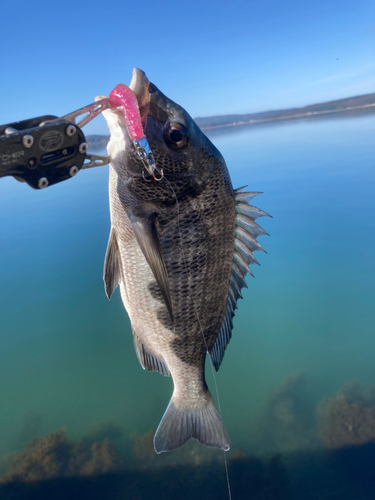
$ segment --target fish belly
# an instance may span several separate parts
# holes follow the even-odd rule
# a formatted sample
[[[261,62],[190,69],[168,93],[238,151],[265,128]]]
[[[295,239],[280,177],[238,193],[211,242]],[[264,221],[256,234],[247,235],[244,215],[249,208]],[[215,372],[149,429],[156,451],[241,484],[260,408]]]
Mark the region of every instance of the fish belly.
[[[170,343],[173,339],[173,332],[162,325],[159,320],[160,311],[165,307],[162,297],[156,297],[153,291],[155,284],[155,279],[134,235],[128,215],[119,198],[118,191],[118,177],[115,171],[110,167],[110,208],[112,227],[115,232],[120,256],[121,268],[120,292],[123,303],[130,319],[133,331],[146,347],[151,354],[163,358],[166,362],[166,352]]]

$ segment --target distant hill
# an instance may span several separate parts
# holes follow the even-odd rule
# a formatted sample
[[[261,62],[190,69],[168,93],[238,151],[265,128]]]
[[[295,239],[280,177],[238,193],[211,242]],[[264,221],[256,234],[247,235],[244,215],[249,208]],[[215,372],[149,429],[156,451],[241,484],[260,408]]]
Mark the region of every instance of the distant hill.
[[[334,113],[339,113],[370,108],[375,112],[375,93],[365,95],[352,97],[308,106],[300,108],[295,108],[284,110],[277,110],[247,114],[229,115],[206,117],[202,118],[198,116],[195,120],[202,130],[207,130],[211,129],[236,126],[281,120],[292,119]]]
[[[335,113],[340,113],[344,115],[349,114],[353,115],[364,111],[375,112],[375,93],[358,96],[317,104],[315,104],[300,108],[294,108],[283,110],[276,110],[246,114],[221,115],[208,117],[198,117],[194,119],[202,130],[207,131],[218,129],[224,129],[230,127],[240,127],[246,125],[254,125],[263,123],[294,119],[315,117],[321,115],[327,115]],[[109,140],[109,136],[99,135],[89,135],[85,137],[91,150],[100,149],[105,148]]]

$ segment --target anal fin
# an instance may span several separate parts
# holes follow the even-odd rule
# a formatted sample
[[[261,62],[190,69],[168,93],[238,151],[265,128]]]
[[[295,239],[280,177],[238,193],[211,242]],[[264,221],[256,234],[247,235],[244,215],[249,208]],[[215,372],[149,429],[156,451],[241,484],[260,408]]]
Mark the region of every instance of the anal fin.
[[[133,329],[133,337],[135,350],[139,361],[143,369],[147,369],[149,371],[156,371],[160,373],[164,376],[170,376],[170,373],[165,362],[154,355],[148,352],[144,345],[137,335]]]

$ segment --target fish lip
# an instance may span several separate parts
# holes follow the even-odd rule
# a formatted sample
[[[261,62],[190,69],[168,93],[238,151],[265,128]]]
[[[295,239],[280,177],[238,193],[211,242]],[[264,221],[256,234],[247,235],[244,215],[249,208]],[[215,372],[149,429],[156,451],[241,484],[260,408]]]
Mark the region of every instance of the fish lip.
[[[137,99],[142,123],[144,128],[149,110],[150,102],[150,98],[149,89],[150,83],[144,71],[143,71],[138,68],[134,68],[132,74],[132,79],[129,87],[134,93]]]
[[[143,93],[143,91],[145,78],[146,80],[147,78],[144,72],[138,68],[134,68],[132,72],[132,79],[129,88],[133,91],[137,98],[137,99],[139,103]]]

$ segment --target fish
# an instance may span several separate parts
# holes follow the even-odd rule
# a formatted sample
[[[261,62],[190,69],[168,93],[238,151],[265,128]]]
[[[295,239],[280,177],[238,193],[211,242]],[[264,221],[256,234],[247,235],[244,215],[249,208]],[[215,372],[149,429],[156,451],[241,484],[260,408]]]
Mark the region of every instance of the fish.
[[[146,172],[127,131],[124,115],[119,108],[109,108],[103,112],[110,131],[110,138],[107,148],[110,157],[109,176],[109,198],[111,226],[103,273],[106,294],[109,300],[118,285],[122,300],[130,319],[135,351],[142,368],[172,377],[174,386],[173,394],[154,436],[155,453],[176,450],[192,437],[208,447],[230,450],[230,441],[205,380],[205,361],[208,353],[217,372],[232,334],[233,319],[242,288],[247,287],[245,276],[251,273],[250,265],[258,262],[253,253],[263,249],[256,239],[268,233],[255,222],[257,218],[268,214],[248,203],[259,192],[247,192],[242,188],[234,190],[224,158],[185,110],[166,96],[150,81],[142,70],[134,68],[130,86],[137,99],[142,126],[162,178],[153,178]]]

